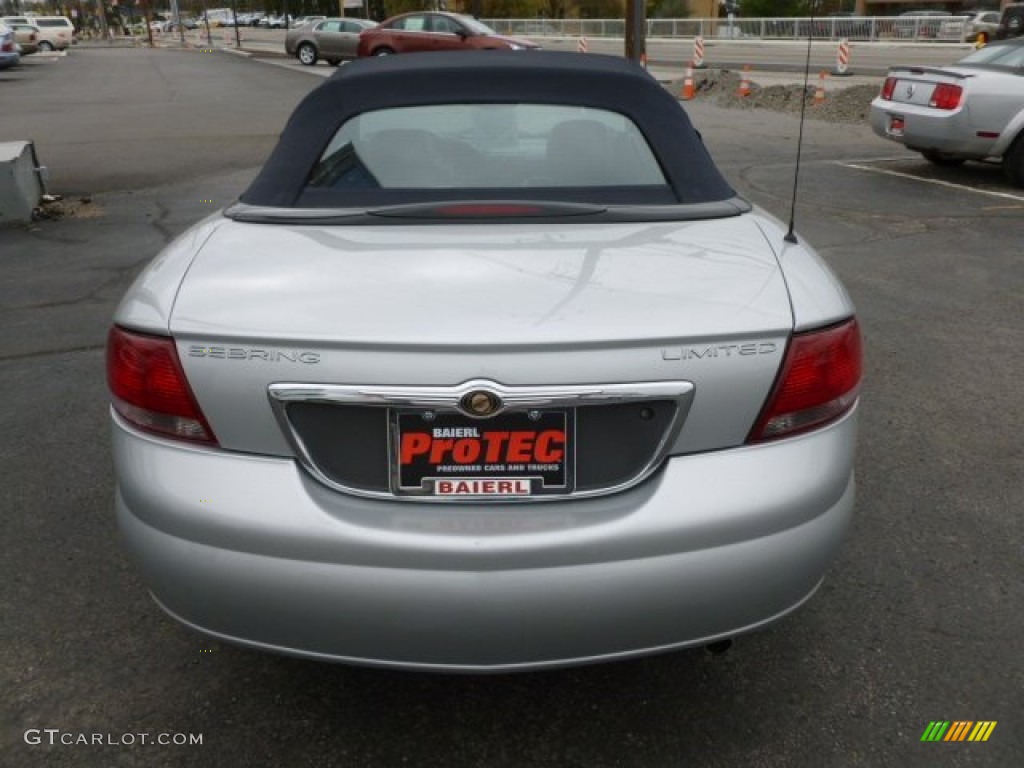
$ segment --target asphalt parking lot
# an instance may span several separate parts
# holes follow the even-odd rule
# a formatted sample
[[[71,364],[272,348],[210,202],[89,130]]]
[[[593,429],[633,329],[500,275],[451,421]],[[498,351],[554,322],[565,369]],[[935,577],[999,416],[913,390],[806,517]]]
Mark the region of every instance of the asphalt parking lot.
[[[535,674],[483,677],[432,676],[333,666],[265,655],[211,641],[174,624],[150,601],[118,544],[114,525],[103,362],[105,334],[117,300],[138,271],[174,234],[233,200],[253,176],[295,103],[321,80],[307,72],[212,51],[78,50],[0,74],[0,101],[19,105],[0,122],[0,141],[33,138],[51,172],[51,191],[66,196],[58,218],[0,231],[0,468],[3,547],[0,600],[0,765],[7,766],[728,766],[1013,766],[1024,756],[1024,498],[1021,387],[1024,340],[1024,191],[1007,186],[994,166],[935,169],[861,126],[808,122],[797,208],[798,230],[840,274],[858,307],[866,348],[855,526],[821,591],[798,612],[716,657],[700,649],[615,664]],[[788,115],[694,103],[687,107],[727,177],[743,195],[780,217],[788,216],[798,124]],[[921,743],[922,732],[934,720],[998,722],[986,743]],[[179,733],[203,743],[165,746],[141,742]],[[60,735],[101,735],[102,744],[60,744]]]

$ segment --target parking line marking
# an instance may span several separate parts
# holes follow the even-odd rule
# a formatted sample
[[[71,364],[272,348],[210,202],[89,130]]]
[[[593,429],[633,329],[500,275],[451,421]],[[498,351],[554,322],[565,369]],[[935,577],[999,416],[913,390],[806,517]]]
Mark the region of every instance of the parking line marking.
[[[285,60],[266,58],[262,58],[255,56],[250,60],[294,71],[304,72],[308,74],[325,78],[333,74],[338,69],[331,67],[321,67],[317,66],[311,67],[299,65],[294,60]]]
[[[877,173],[960,190],[1000,198],[1024,202],[1024,195],[1016,195],[1008,193],[979,189],[965,185],[934,179],[929,179],[898,171],[876,168],[849,162],[837,161],[839,165],[855,169]]]

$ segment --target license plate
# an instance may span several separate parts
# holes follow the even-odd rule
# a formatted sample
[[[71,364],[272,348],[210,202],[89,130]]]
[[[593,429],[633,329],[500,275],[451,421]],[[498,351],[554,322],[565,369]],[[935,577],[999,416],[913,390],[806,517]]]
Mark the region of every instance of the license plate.
[[[473,419],[457,413],[428,413],[417,411],[392,410],[390,415],[392,476],[392,491],[396,494],[455,498],[478,497],[524,497],[571,493],[574,485],[574,412],[570,409],[504,413],[488,419]]]
[[[901,137],[904,135],[905,125],[904,117],[893,115],[889,117],[889,123],[887,133],[892,136],[897,137]]]

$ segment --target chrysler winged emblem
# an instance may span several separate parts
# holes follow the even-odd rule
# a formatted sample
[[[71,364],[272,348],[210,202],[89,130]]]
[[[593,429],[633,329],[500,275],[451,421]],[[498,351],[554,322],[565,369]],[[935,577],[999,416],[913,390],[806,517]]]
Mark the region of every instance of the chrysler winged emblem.
[[[478,417],[484,417],[492,415],[498,411],[502,405],[501,399],[496,395],[490,392],[482,390],[476,390],[465,395],[460,402],[460,406],[464,412],[471,416]]]

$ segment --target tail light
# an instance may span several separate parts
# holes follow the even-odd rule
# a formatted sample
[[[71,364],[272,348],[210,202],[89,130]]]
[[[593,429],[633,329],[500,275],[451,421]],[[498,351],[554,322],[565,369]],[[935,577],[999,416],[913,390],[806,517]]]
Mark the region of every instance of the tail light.
[[[859,328],[855,319],[824,329],[794,335],[788,348],[779,377],[747,442],[758,442],[796,434],[821,426],[840,417],[852,407],[857,398],[862,372],[862,354]]]
[[[945,110],[953,110],[959,107],[962,99],[963,89],[957,85],[941,83],[936,86],[929,102],[929,107]]]
[[[216,445],[216,439],[200,409],[188,384],[173,340],[168,337],[139,334],[114,326],[109,333],[107,349],[107,376],[114,409],[128,422],[146,431],[179,439]]]
[[[880,93],[880,97],[885,100],[891,100],[897,83],[897,78],[893,77],[887,77],[883,85]]]

